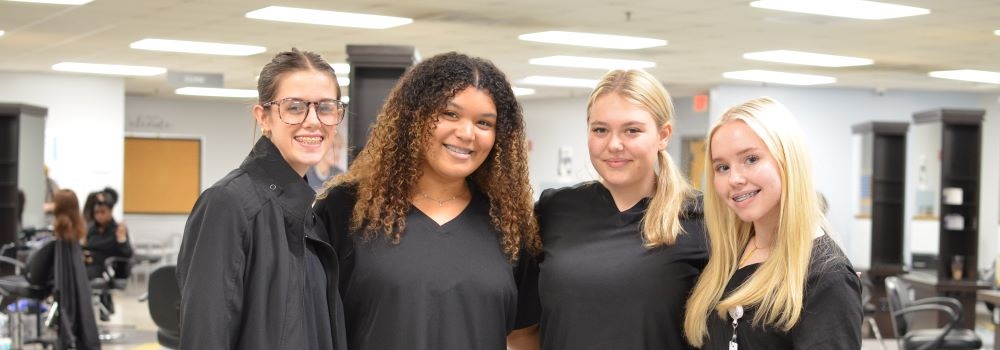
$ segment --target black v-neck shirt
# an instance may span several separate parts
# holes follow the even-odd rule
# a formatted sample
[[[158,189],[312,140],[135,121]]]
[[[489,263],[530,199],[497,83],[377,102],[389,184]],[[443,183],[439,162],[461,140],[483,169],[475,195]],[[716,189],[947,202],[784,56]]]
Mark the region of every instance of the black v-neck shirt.
[[[797,324],[788,333],[772,328],[754,327],[751,323],[756,311],[752,308],[744,307],[744,314],[738,322],[737,331],[737,342],[739,350],[774,349],[824,349],[855,350],[861,347],[861,326],[863,315],[860,296],[861,290],[860,281],[848,259],[834,241],[827,234],[814,239],[804,296],[803,311]],[[723,319],[713,313],[708,320],[708,337],[702,349],[709,350],[727,350],[733,333],[732,320],[728,315]],[[756,272],[761,264],[752,264],[738,269],[730,279],[725,289],[726,296],[740,286]]]
[[[350,215],[357,196],[353,187],[343,186],[332,189],[327,197],[317,202],[315,210],[327,226],[341,261],[341,294],[343,298],[349,348],[357,350],[382,349],[445,350],[505,349],[506,335],[513,329],[518,293],[512,266],[500,247],[498,231],[490,223],[488,198],[474,189],[470,204],[456,217],[442,226],[413,206],[406,218],[406,227],[398,244],[392,244],[383,235],[367,242],[348,231]]]
[[[707,244],[699,200],[690,200],[681,216],[684,231],[673,245],[648,248],[644,246],[641,230],[641,220],[649,204],[649,198],[644,199],[625,211],[619,211],[609,191],[600,182],[587,182],[571,187],[545,191],[536,205],[544,249],[536,268],[538,285],[535,296],[522,295],[518,312],[518,328],[539,323],[542,348],[547,350],[628,349],[680,349],[689,347],[683,337],[682,328],[685,302],[697,278],[707,261]]]

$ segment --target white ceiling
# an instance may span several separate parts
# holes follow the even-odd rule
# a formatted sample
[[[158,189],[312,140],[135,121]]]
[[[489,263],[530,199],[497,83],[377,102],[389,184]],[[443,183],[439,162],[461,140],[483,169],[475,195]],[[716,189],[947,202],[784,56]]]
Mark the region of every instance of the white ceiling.
[[[284,0],[280,2],[249,0],[97,0],[82,6],[32,4],[0,0],[0,29],[7,32],[0,39],[0,71],[52,72],[50,66],[63,61],[160,66],[179,71],[224,73],[226,88],[253,88],[256,74],[274,53],[294,47],[320,52],[331,62],[346,62],[345,44],[414,45],[423,57],[449,51],[457,51],[490,59],[503,69],[515,86],[527,75],[545,75],[597,79],[603,72],[599,70],[528,65],[531,58],[553,55],[572,55],[656,61],[657,67],[648,70],[666,84],[674,95],[692,95],[722,83],[744,84],[720,76],[728,70],[763,69],[834,76],[839,80],[834,86],[886,89],[912,89],[1000,91],[996,85],[959,82],[927,77],[928,70],[969,69],[1000,71],[1000,37],[992,33],[1000,27],[1000,0],[899,0],[893,2],[931,9],[930,15],[878,21],[854,20],[774,11],[749,7],[749,0],[681,0],[477,1],[322,1]],[[245,19],[246,12],[270,5],[276,5],[408,17],[415,23],[386,30],[357,29]],[[637,50],[609,50],[518,41],[517,35],[546,30],[563,30],[651,37],[668,40],[669,46]],[[268,47],[268,52],[244,58],[132,50],[129,43],[145,38],[157,38],[259,45]],[[875,65],[849,68],[822,68],[743,60],[743,52],[786,49],[871,58]],[[128,94],[172,96],[174,87],[168,86],[163,76],[125,79]],[[535,87],[538,92],[534,97],[585,95],[590,91],[578,89]]]

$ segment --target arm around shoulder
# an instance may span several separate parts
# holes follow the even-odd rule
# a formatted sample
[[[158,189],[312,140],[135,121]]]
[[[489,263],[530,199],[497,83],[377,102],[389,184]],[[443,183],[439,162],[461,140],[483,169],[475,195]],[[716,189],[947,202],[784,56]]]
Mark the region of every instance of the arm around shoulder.
[[[205,191],[199,198],[192,211],[186,224],[183,241],[178,255],[177,276],[181,294],[180,316],[181,338],[180,349],[232,349],[236,347],[235,341],[238,337],[243,294],[243,267],[247,256],[244,248],[248,237],[249,226],[242,202],[237,195],[223,187],[214,187]]]

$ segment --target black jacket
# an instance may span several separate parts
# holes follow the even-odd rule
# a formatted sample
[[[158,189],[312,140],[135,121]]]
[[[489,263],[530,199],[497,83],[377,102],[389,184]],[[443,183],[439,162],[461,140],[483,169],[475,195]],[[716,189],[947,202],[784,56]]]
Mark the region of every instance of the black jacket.
[[[59,333],[56,349],[96,350],[101,348],[96,322],[91,302],[91,292],[90,283],[83,262],[82,248],[74,242],[54,241],[48,244],[55,246],[55,293],[59,306]]]
[[[118,242],[116,232],[118,229],[118,224],[113,218],[109,223],[102,228],[95,222],[89,224],[88,229],[85,250],[89,252],[92,261],[86,265],[88,276],[92,279],[101,277],[102,274],[106,267],[105,262],[107,258],[114,257],[131,258],[134,253],[129,239],[122,243]],[[114,266],[115,278],[127,278],[129,273],[127,266]]]
[[[202,193],[189,216],[178,258],[177,276],[181,294],[181,349],[306,349],[308,342],[304,325],[308,321],[304,315],[305,264],[306,244],[313,245],[326,271],[327,290],[331,329],[337,349],[347,349],[341,301],[338,290],[338,258],[325,237],[325,230],[316,219],[311,206],[315,193],[301,177],[290,167],[270,140],[262,136],[241,166]]]

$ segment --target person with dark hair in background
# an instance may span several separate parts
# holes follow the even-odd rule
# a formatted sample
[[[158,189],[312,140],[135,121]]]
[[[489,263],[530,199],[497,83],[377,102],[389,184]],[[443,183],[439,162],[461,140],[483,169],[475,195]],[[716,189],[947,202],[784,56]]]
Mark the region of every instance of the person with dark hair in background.
[[[354,350],[387,349],[446,350],[505,349],[505,338],[513,327],[519,290],[513,263],[523,251],[538,248],[537,225],[533,217],[523,117],[507,78],[492,62],[452,52],[431,57],[407,71],[390,93],[372,129],[369,140],[346,174],[336,177],[320,195],[314,209],[325,223],[340,259],[342,291],[349,346]]]
[[[322,189],[325,182],[336,175],[343,173],[343,169],[339,167],[341,155],[345,141],[342,135],[338,133],[334,137],[331,146],[319,163],[309,168],[306,174],[306,178],[312,188],[318,192]]]
[[[315,52],[292,50],[278,54],[263,68],[258,81],[259,103],[253,106],[252,113],[263,134],[242,164],[202,193],[189,216],[178,257],[177,278],[181,293],[180,314],[180,349],[303,349],[346,349],[342,309],[338,293],[338,260],[326,237],[326,231],[316,218],[311,207],[315,194],[304,178],[307,169],[322,158],[344,116],[346,105],[340,101],[341,94],[333,68]]]
[[[103,190],[91,205],[90,210],[92,221],[88,225],[87,235],[84,244],[88,276],[92,279],[101,277],[106,268],[105,259],[112,257],[131,258],[134,253],[129,239],[127,226],[123,223],[119,223],[114,219],[112,213],[114,204]],[[127,267],[116,266],[113,272],[114,277],[121,278],[127,277]]]

